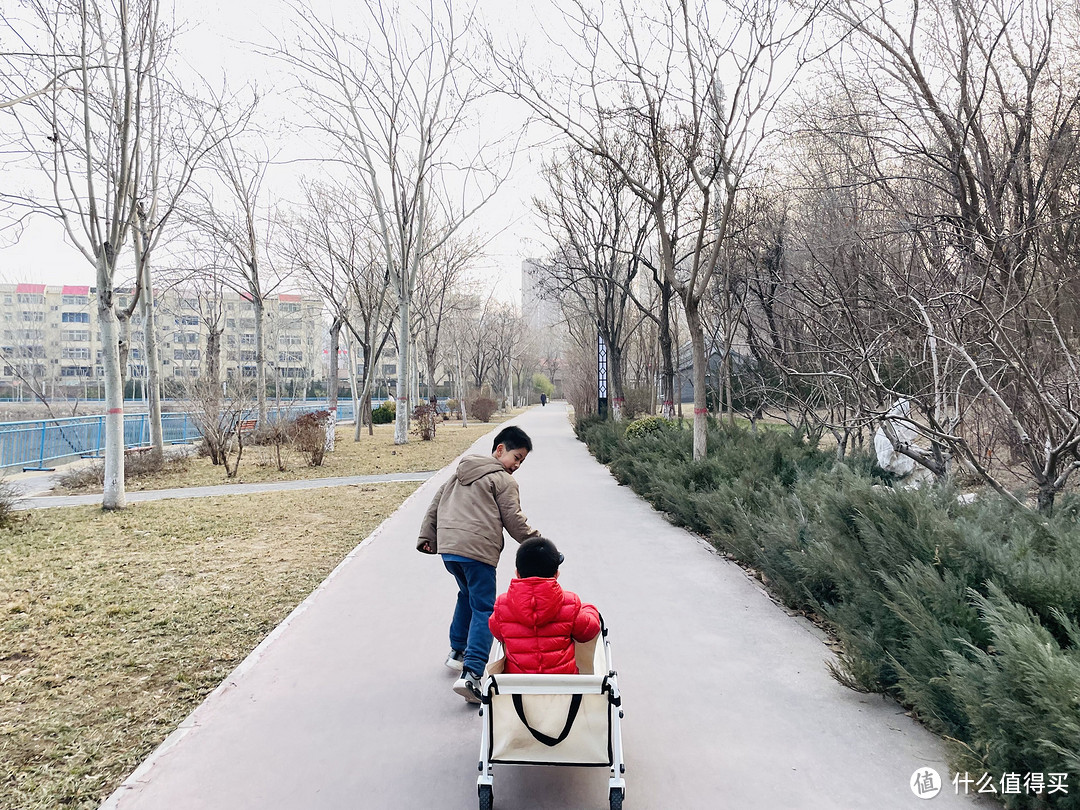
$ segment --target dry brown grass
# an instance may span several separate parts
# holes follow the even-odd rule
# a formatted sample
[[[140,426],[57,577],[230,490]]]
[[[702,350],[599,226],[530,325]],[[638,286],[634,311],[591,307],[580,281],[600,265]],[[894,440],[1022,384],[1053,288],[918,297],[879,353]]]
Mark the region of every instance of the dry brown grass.
[[[337,563],[419,485],[413,482],[196,500],[141,503],[116,514],[89,507],[29,512],[0,537],[0,806],[6,810],[67,807],[94,808],[246,655],[251,649],[324,579]]]
[[[287,451],[288,468],[283,472],[278,470],[271,446],[245,446],[237,478],[227,480],[223,466],[214,466],[208,458],[192,458],[178,467],[170,465],[160,472],[130,477],[126,484],[128,490],[161,489],[234,483],[247,483],[358,475],[367,475],[440,469],[455,458],[477,439],[496,429],[500,420],[498,416],[489,423],[470,422],[469,428],[462,428],[460,422],[439,423],[434,440],[425,442],[412,435],[407,445],[393,445],[393,425],[376,425],[372,437],[365,430],[359,442],[354,442],[352,425],[339,426],[337,430],[335,452],[326,454],[323,466],[310,467],[296,451]],[[94,484],[92,476],[84,476],[81,486],[60,488],[57,492],[65,494],[82,494],[102,491],[99,484]]]
[[[19,512],[12,527],[0,530],[0,810],[53,810],[59,807],[94,808],[344,557],[419,485],[413,482],[185,500],[139,503],[115,514],[88,507]],[[391,425],[353,444],[350,427],[339,428],[337,450],[320,469],[296,464],[285,473],[255,464],[245,455],[240,480],[257,481],[440,469],[496,425],[441,423],[435,441],[393,446]],[[147,476],[132,488],[160,488],[225,482],[223,471],[198,458],[184,470]]]

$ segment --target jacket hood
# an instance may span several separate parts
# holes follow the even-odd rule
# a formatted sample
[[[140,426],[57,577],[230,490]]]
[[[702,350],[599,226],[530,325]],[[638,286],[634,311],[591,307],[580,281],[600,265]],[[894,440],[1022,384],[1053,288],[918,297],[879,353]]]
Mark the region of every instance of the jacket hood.
[[[456,470],[456,476],[460,484],[468,486],[474,483],[481,478],[495,472],[506,471],[501,462],[492,456],[468,456],[462,459]]]
[[[510,619],[526,626],[533,627],[547,624],[553,621],[563,606],[563,590],[555,579],[534,577],[521,579],[516,578],[512,580],[507,593],[506,601]]]

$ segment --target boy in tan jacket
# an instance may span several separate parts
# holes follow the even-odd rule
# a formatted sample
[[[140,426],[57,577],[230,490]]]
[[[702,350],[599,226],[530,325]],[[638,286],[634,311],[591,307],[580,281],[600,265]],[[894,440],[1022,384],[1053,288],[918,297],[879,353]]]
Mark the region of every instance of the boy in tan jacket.
[[[422,552],[442,555],[444,565],[457,581],[458,595],[449,634],[451,649],[445,665],[462,673],[453,689],[471,702],[479,702],[480,681],[493,641],[488,623],[496,598],[496,567],[504,545],[503,529],[519,542],[541,535],[530,527],[520,507],[518,487],[512,476],[532,449],[531,440],[521,428],[509,425],[494,437],[492,456],[467,456],[460,461],[453,477],[438,490],[424,517],[417,547]]]

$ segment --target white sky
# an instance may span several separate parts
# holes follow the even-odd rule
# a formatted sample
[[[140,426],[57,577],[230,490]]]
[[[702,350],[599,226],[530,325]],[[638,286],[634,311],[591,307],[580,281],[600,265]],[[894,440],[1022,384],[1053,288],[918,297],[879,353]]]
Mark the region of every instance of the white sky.
[[[275,110],[284,120],[294,108],[286,94],[290,82],[281,65],[253,53],[250,42],[265,42],[285,27],[290,15],[284,0],[176,0],[176,20],[187,21],[186,30],[177,43],[178,55],[212,85],[220,87],[224,78],[233,90],[257,79],[260,89],[267,91],[266,117],[274,118]],[[537,176],[542,150],[525,149],[516,159],[511,177],[491,202],[472,221],[474,228],[492,238],[486,259],[477,269],[476,276],[483,288],[504,300],[520,301],[520,270],[522,259],[544,254],[542,234],[531,211],[531,197],[543,191]],[[74,247],[66,243],[60,224],[40,217],[24,230],[14,245],[9,237],[0,237],[0,280],[8,282],[32,282],[52,284],[94,284],[94,270]],[[498,0],[479,0],[478,9],[496,36],[518,37],[551,10],[543,0],[535,4]],[[485,115],[485,122],[498,121],[498,126],[520,131],[524,120],[522,110],[513,102],[501,97]],[[296,191],[297,172],[314,173],[313,167],[303,166],[299,169],[283,168],[268,182],[272,195],[286,202]],[[359,2],[309,1],[302,5],[334,14],[339,21],[351,13],[363,12]],[[283,154],[304,154],[302,142],[282,144]],[[544,133],[528,133],[530,138],[542,138]]]

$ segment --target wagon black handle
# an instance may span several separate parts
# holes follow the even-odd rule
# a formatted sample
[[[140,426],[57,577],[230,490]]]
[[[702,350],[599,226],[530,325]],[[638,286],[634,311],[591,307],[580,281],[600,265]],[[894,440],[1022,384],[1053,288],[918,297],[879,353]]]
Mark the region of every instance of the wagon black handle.
[[[546,746],[553,747],[565,740],[571,730],[581,703],[582,694],[574,694],[571,699],[566,722],[560,735],[556,738],[538,731],[531,726],[525,716],[523,702],[520,694],[512,694],[515,710],[518,717],[535,739]]]

